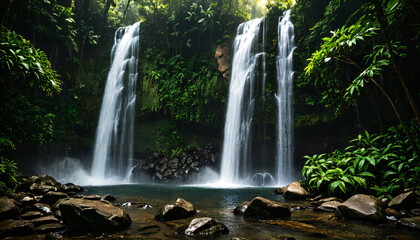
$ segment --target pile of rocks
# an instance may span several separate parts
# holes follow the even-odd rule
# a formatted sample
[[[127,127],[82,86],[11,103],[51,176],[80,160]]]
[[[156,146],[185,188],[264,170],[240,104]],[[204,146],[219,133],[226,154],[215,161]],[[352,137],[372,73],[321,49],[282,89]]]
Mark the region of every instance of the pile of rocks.
[[[410,227],[411,228],[420,229],[420,189],[408,189],[403,193],[395,197],[390,202],[386,199],[381,200],[373,196],[364,194],[356,194],[352,196],[345,201],[335,197],[330,197],[324,198],[320,196],[310,199],[307,191],[301,187],[300,182],[294,182],[284,187],[275,189],[274,192],[277,194],[282,194],[286,200],[301,200],[306,199],[311,201],[311,205],[315,206],[314,210],[335,212],[336,217],[352,220],[357,220],[373,222],[382,222],[387,219],[397,221],[394,223],[398,226]],[[242,203],[236,210],[242,212],[246,209],[246,203]]]
[[[216,148],[211,145],[208,145],[202,148],[192,148],[178,154],[178,157],[170,157],[164,154],[154,153],[154,155],[143,160],[139,160],[133,171],[133,175],[144,176],[145,174],[151,177],[154,182],[161,183],[161,182],[168,183],[168,182],[181,183],[187,181],[195,173],[199,172],[201,167],[214,165],[217,161],[218,155]]]
[[[55,234],[66,230],[89,231],[97,231],[106,232],[129,226],[131,224],[131,220],[127,213],[121,209],[111,204],[108,200],[115,200],[115,198],[108,196],[104,197],[98,196],[84,196],[77,193],[84,190],[79,186],[70,183],[66,184],[62,184],[58,182],[53,178],[47,175],[43,175],[20,179],[22,183],[17,192],[0,198],[0,238],[32,235],[35,234]]]

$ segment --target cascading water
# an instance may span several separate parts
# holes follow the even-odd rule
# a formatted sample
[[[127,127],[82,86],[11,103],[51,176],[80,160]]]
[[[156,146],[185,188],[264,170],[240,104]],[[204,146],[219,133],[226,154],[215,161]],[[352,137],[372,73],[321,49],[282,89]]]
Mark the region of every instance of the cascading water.
[[[254,106],[253,91],[256,74],[256,67],[259,57],[263,55],[260,51],[258,42],[261,24],[264,18],[256,19],[240,24],[237,30],[237,34],[234,41],[234,52],[232,66],[232,72],[229,93],[224,135],[224,140],[222,152],[220,182],[229,185],[242,183],[245,179],[250,177],[248,172],[250,169],[250,147],[251,138],[250,133]]]
[[[131,173],[133,153],[133,138],[136,92],[136,83],[137,79],[139,35],[140,23],[136,23],[130,26],[119,28],[115,34],[115,42],[111,52],[111,66],[108,74],[97,130],[91,174],[94,179],[107,179],[112,178],[118,181],[124,181],[129,182]]]
[[[278,133],[276,171],[278,185],[290,182],[294,175],[294,171],[292,163],[293,159],[293,111],[292,107],[293,97],[293,52],[295,48],[294,43],[294,27],[290,19],[291,12],[289,10],[284,13],[283,18],[279,18],[278,27],[278,52],[276,62],[277,71],[278,91],[276,95],[276,98],[278,106]]]

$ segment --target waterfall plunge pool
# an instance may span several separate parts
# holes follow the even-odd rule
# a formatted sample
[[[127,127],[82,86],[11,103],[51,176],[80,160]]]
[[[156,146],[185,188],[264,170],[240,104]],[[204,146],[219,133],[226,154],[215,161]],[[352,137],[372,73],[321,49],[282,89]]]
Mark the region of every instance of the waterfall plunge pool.
[[[230,231],[228,235],[217,237],[210,237],[205,239],[280,239],[282,235],[306,240],[313,239],[383,239],[400,236],[409,239],[416,239],[416,232],[395,227],[394,221],[389,220],[384,223],[380,224],[336,219],[332,212],[318,212],[311,210],[309,202],[304,201],[286,202],[283,197],[273,193],[274,187],[257,187],[223,188],[189,185],[151,184],[126,184],[122,185],[96,186],[85,186],[84,195],[105,195],[109,194],[117,196],[117,204],[132,203],[121,207],[128,212],[133,221],[132,225],[126,230],[104,237],[112,239],[122,237],[132,239],[203,239],[203,237],[188,237],[182,234],[182,230],[190,222],[192,218],[163,222],[153,219],[160,206],[167,204],[173,204],[177,198],[183,198],[192,203],[199,213],[194,217],[210,217],[222,221]],[[293,206],[309,207],[309,210],[297,210],[300,208],[293,208],[291,217],[273,220],[267,220],[245,219],[241,216],[233,215],[233,209],[244,201],[251,201],[256,195]],[[147,205],[153,205],[150,209]]]

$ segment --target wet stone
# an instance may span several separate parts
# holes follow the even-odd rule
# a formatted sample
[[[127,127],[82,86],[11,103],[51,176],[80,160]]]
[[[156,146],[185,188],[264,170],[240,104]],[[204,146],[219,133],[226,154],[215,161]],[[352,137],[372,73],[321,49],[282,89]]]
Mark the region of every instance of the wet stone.
[[[33,205],[35,206],[34,207],[38,210],[46,215],[50,215],[53,214],[53,213],[50,206],[46,204],[41,203],[37,203]]]
[[[234,210],[234,215],[244,215],[244,213],[247,208],[249,204],[249,202],[247,201],[242,202],[239,206],[237,206]]]
[[[409,210],[416,207],[416,195],[414,191],[410,191],[399,195],[395,197],[388,203],[388,207],[391,208],[398,210]]]
[[[203,217],[201,218],[196,218],[191,221],[188,227],[185,231],[186,236],[187,235],[220,235],[229,233],[229,231],[226,226],[222,223],[214,219],[207,217]]]
[[[115,196],[111,195],[106,195],[103,199],[110,202],[113,202],[117,200]]]
[[[46,216],[42,217],[30,220],[31,224],[32,222],[35,226],[42,225],[52,223],[58,223],[60,222],[56,217],[52,216]]]
[[[58,232],[62,231],[66,229],[66,226],[58,223],[51,223],[47,224],[44,224],[36,227],[35,230],[36,233],[42,234],[54,232]]]
[[[20,216],[22,219],[29,220],[39,218],[44,216],[44,214],[38,211],[30,211],[25,213]]]
[[[46,203],[44,204],[52,205],[56,202],[61,199],[67,199],[68,197],[69,196],[65,193],[59,192],[48,192],[41,198],[40,203]]]
[[[178,219],[187,218],[195,215],[197,211],[195,210],[193,205],[187,201],[181,198],[178,198],[174,205],[166,205],[159,209],[155,217],[155,219],[159,220],[168,221]]]
[[[347,219],[359,220],[363,220],[376,222],[385,220],[385,211],[382,207],[382,202],[375,197],[368,195],[360,194],[356,194],[343,203],[339,204],[337,208],[338,211],[341,216]]]
[[[416,217],[403,218],[397,221],[396,225],[399,226],[407,227],[415,229],[420,230],[420,216],[416,216]]]
[[[244,212],[244,217],[267,218],[273,218],[286,217],[291,215],[290,209],[283,204],[273,201],[261,197],[257,197],[255,198],[249,202],[248,206]]]
[[[16,206],[13,200],[8,198],[7,196],[2,196],[4,197],[0,197],[0,220],[13,218],[17,218],[18,214],[20,213],[20,209]]]

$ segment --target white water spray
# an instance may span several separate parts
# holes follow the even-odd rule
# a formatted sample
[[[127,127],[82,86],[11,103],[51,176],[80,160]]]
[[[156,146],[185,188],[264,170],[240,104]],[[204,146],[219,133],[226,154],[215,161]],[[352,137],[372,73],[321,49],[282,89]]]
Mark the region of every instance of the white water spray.
[[[106,84],[97,130],[91,174],[92,178],[97,179],[114,179],[123,182],[129,182],[132,167],[133,149],[133,139],[137,76],[139,35],[140,23],[136,23],[130,26],[119,28],[115,34],[115,42],[111,52],[111,65]]]
[[[277,71],[278,89],[276,96],[278,107],[278,130],[277,153],[276,169],[277,181],[278,184],[284,184],[293,181],[294,174],[293,163],[293,92],[293,52],[295,48],[294,43],[294,27],[290,19],[291,12],[289,10],[284,13],[283,18],[279,18],[278,29],[278,52],[276,62]]]

